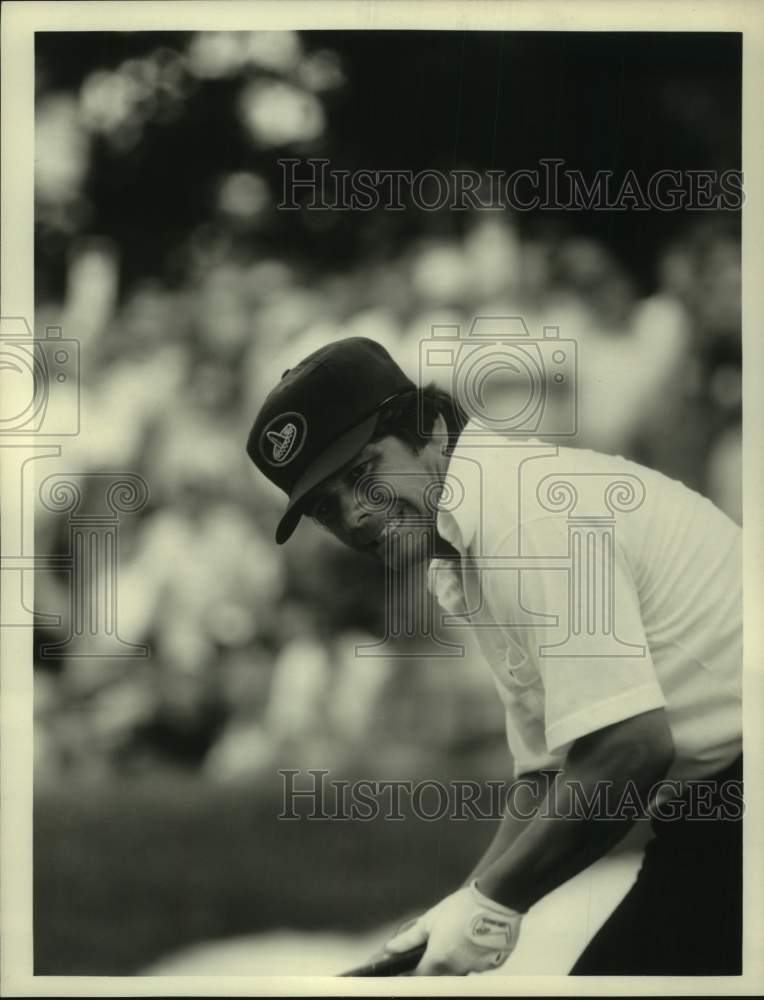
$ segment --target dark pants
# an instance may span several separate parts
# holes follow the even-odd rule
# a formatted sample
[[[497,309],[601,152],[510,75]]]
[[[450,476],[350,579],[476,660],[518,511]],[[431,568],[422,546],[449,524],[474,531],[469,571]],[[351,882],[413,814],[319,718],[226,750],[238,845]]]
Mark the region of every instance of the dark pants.
[[[636,883],[580,956],[570,975],[739,975],[742,971],[742,819],[685,819],[651,819],[655,838],[648,844]],[[742,788],[742,754],[729,768],[707,780],[715,780],[714,792],[704,793],[701,810],[716,804],[733,814],[730,781]]]

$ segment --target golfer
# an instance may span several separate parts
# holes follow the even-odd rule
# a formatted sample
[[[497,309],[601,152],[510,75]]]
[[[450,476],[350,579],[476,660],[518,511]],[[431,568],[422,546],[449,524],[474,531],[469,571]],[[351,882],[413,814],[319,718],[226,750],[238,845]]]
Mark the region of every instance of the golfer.
[[[386,943],[392,954],[425,945],[417,975],[462,975],[493,969],[511,957],[526,914],[541,898],[609,852],[645,813],[654,830],[635,884],[576,961],[573,975],[700,975],[740,973],[742,929],[741,530],[714,505],[680,483],[624,459],[491,430],[497,423],[467,417],[447,392],[413,383],[380,345],[362,337],[329,343],[286,372],[261,405],[246,447],[257,468],[289,496],[275,535],[279,544],[286,542],[304,515],[356,550],[370,553],[400,574],[426,559],[431,590],[450,615],[459,615],[475,632],[504,708],[516,792],[491,844],[462,885]]]

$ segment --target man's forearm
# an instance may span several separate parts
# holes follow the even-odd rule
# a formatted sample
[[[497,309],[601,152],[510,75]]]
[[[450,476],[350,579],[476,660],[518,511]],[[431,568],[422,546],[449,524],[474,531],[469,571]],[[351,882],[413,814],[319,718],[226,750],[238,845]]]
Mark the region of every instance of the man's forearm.
[[[529,774],[524,775],[509,788],[507,806],[496,834],[487,849],[469,875],[464,884],[469,884],[476,879],[499,859],[504,856],[512,845],[527,827],[545,798],[548,787],[547,779],[537,771]]]
[[[583,790],[590,800],[599,782],[607,781],[612,802],[619,802],[627,786],[635,787],[643,800],[652,784],[665,774],[665,764],[660,760],[647,759],[635,766],[630,751],[619,757],[617,752],[605,767],[602,759],[569,760],[557,778],[554,787],[554,809],[548,799],[501,855],[494,855],[491,863],[480,870],[477,887],[486,895],[520,912],[526,912],[535,902],[603,856],[624,837],[635,821],[632,816],[587,817],[581,814],[580,801],[574,795],[573,786]]]
[[[494,853],[489,864],[481,866],[478,875],[478,888],[488,896],[521,912],[526,912],[535,902],[603,856],[624,837],[635,821],[630,818],[609,821],[564,815],[568,807],[563,789],[567,788],[568,777],[564,771],[557,780],[556,804],[561,816],[547,816],[543,809],[530,821],[524,824],[518,835],[502,854]]]

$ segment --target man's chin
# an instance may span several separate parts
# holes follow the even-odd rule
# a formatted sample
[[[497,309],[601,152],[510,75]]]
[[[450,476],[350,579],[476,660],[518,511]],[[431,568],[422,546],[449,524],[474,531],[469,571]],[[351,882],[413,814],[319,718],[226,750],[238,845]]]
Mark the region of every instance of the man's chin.
[[[409,570],[425,562],[429,564],[432,558],[431,548],[426,538],[417,539],[413,544],[410,535],[405,545],[396,545],[393,540],[380,547],[374,554],[376,559],[387,567],[399,572]]]

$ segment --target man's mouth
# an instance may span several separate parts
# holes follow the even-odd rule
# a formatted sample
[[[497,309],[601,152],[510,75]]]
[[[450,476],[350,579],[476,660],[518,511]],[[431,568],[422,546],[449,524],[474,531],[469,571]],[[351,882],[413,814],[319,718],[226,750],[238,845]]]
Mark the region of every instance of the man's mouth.
[[[401,510],[391,518],[386,518],[376,539],[375,544],[378,547],[385,544],[390,535],[398,529],[403,523],[405,518]]]
[[[399,529],[405,520],[405,513],[402,506],[398,506],[394,514],[385,517],[375,524],[372,531],[363,543],[365,548],[372,551],[377,551],[385,546],[388,539],[393,532]]]
[[[391,537],[405,527],[412,526],[411,516],[414,515],[414,523],[421,524],[416,516],[416,510],[402,503],[393,513],[384,518],[377,528],[374,536],[368,545],[371,550],[378,553],[384,548]],[[420,525],[423,531],[425,526]]]
[[[415,517],[414,523],[418,524],[417,511],[412,505],[403,502],[398,504],[394,511],[371,524],[367,523],[358,531],[352,544],[358,548],[379,555],[385,548],[389,539],[407,525],[411,525],[411,516]]]

